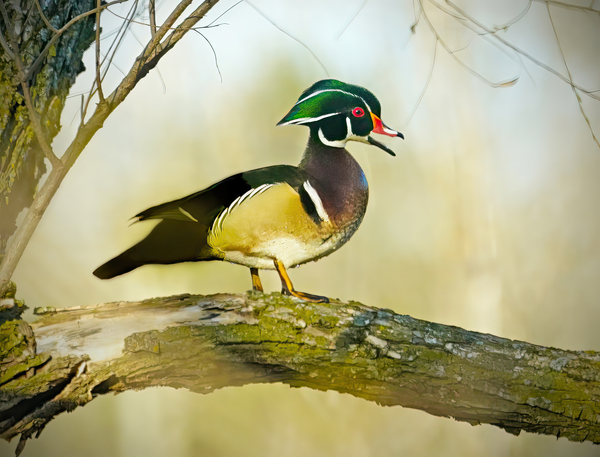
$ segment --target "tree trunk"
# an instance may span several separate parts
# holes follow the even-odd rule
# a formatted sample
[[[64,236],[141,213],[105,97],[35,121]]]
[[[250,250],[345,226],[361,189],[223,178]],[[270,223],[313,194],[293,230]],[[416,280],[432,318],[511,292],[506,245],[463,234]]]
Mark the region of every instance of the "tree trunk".
[[[153,299],[140,302],[120,302],[61,310],[37,309],[43,316],[29,327],[23,321],[6,318],[0,330],[2,369],[0,373],[0,436],[9,439],[21,433],[21,446],[59,413],[84,405],[100,394],[157,386],[183,387],[198,393],[209,393],[221,387],[258,383],[282,382],[292,385],[348,393],[384,405],[400,405],[475,424],[488,422],[516,435],[522,430],[600,444],[600,355],[591,351],[565,351],[428,322],[351,302],[326,305],[303,302],[276,294],[249,293],[245,295],[179,296]]]
[[[6,253],[7,241],[16,229],[17,216],[32,203],[40,179],[46,171],[43,152],[34,134],[30,121],[30,116],[26,106],[15,60],[7,52],[12,51],[9,29],[14,33],[23,67],[29,70],[54,34],[44,22],[34,0],[9,1],[1,0],[10,20],[8,25],[0,13],[0,33],[3,45],[0,49],[0,262]],[[32,74],[29,82],[34,107],[40,116],[46,139],[49,145],[60,129],[60,118],[69,90],[78,74],[85,70],[82,60],[83,52],[93,43],[95,16],[91,15],[76,22],[63,34],[49,51],[47,56]],[[73,18],[96,7],[94,0],[39,0],[45,16],[54,29],[59,29]]]

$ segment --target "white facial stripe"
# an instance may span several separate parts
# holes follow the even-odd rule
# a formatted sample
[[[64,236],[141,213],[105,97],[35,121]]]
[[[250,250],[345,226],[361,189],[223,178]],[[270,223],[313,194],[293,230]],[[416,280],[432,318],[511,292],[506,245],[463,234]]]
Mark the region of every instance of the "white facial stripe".
[[[319,128],[318,132],[318,136],[320,140],[324,145],[332,147],[341,148],[345,147],[347,139],[341,140],[339,140],[331,141],[325,138],[321,128]]]
[[[346,121],[347,131],[346,139],[348,139],[353,136],[351,121],[349,117],[346,117]]]
[[[337,113],[331,113],[323,115],[318,117],[312,118],[305,118],[293,119],[289,121],[279,125],[282,125],[280,126],[291,124],[299,125],[311,122],[315,122],[322,119],[337,115],[342,113],[335,112]]]
[[[338,89],[327,89],[325,90],[318,91],[298,101],[294,106],[295,106],[303,102],[308,99],[313,97],[321,93],[328,92],[338,92],[346,94],[360,99],[364,103],[370,113],[372,111],[370,107],[366,101],[361,96],[345,91]]]
[[[181,213],[190,219],[195,222],[198,222],[198,220],[192,216],[189,212],[180,207],[178,208]]]
[[[351,96],[356,97],[362,100],[362,97],[352,93],[338,89],[327,89],[325,90],[317,91],[298,101],[294,106],[295,106],[319,94],[327,92],[338,92],[346,94]]]
[[[326,212],[322,202],[317,192],[311,185],[309,181],[305,181],[303,185],[304,188],[311,199],[316,209],[318,215],[321,220],[325,222],[331,222]]]

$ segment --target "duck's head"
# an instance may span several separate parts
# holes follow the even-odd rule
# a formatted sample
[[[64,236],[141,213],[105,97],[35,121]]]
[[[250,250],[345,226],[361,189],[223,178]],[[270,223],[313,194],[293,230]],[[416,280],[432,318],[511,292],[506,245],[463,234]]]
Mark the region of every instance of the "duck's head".
[[[376,97],[369,91],[362,87],[345,83],[332,79],[325,79],[317,82],[304,91],[290,111],[277,125],[297,124],[310,126],[311,135],[326,146],[344,148],[348,141],[357,141],[372,144],[395,156],[394,152],[368,135],[372,132],[389,136],[404,138],[402,134],[386,126],[381,119],[381,106]]]

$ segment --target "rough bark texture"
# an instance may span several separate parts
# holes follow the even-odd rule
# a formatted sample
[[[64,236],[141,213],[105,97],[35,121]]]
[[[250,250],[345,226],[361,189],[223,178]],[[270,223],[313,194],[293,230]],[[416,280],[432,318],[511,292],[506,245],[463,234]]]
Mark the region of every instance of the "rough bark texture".
[[[424,321],[355,303],[312,304],[274,294],[249,293],[245,295],[177,296],[130,303],[122,302],[61,310],[39,309],[43,316],[31,325],[37,344],[37,353],[30,329],[23,321],[6,319],[0,328],[0,359],[4,359],[0,381],[0,436],[8,440],[20,433],[22,444],[58,414],[78,407],[105,393],[157,386],[183,387],[198,393],[209,393],[221,387],[273,382],[348,393],[384,405],[401,405],[475,424],[490,423],[517,435],[521,430],[566,437],[570,440],[600,442],[600,354],[590,351],[563,351]]]
[[[44,155],[34,134],[25,102],[16,64],[4,47],[0,47],[0,261],[5,253],[8,239],[15,232],[17,217],[21,211],[31,205],[40,179],[45,172]],[[82,60],[83,53],[94,40],[94,15],[74,23],[56,42],[28,82],[31,88],[33,105],[40,116],[46,139],[49,144],[60,130],[60,118],[69,89],[75,81],[76,76],[85,69]],[[5,44],[10,50],[11,44],[8,26],[14,31],[24,68],[29,70],[54,34],[45,24],[33,0],[9,1],[2,0],[9,16],[10,24],[6,24],[4,19],[0,14],[0,30]],[[95,0],[41,0],[40,4],[47,19],[54,28],[59,29],[74,17],[95,7]]]

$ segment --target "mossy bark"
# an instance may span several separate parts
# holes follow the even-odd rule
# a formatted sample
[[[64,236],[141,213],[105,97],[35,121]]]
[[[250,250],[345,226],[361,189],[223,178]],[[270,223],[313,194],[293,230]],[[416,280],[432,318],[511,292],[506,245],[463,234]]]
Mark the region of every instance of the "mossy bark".
[[[33,0],[3,1],[9,17],[9,24],[5,23],[4,17],[0,14],[0,32],[4,37],[3,41],[15,56],[11,57],[4,47],[0,47],[0,261],[5,253],[8,239],[16,229],[17,215],[32,204],[40,179],[46,171],[43,152],[34,134],[25,102],[18,69],[14,59],[20,58],[25,71],[30,69],[54,34],[45,24]],[[83,53],[94,40],[94,16],[92,15],[73,24],[50,49],[42,63],[32,73],[29,83],[34,107],[40,117],[46,140],[50,144],[60,129],[60,117],[70,88],[75,81],[76,76],[85,69],[82,61]],[[95,7],[95,0],[49,0],[40,2],[46,18],[54,28],[59,29],[73,18]],[[8,30],[14,31],[18,48],[15,53]]]
[[[40,431],[58,413],[86,404],[100,394],[154,386],[182,387],[198,393],[209,393],[221,387],[273,382],[348,393],[384,405],[401,405],[475,424],[489,423],[516,434],[522,430],[565,437],[570,440],[600,442],[600,354],[590,351],[565,351],[428,322],[355,303],[312,304],[274,294],[249,293],[245,295],[177,296],[130,303],[123,302],[54,311],[41,309],[43,316],[31,325],[37,339],[37,359],[6,380],[0,387],[0,436],[9,439],[20,433],[23,440]]]

